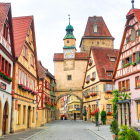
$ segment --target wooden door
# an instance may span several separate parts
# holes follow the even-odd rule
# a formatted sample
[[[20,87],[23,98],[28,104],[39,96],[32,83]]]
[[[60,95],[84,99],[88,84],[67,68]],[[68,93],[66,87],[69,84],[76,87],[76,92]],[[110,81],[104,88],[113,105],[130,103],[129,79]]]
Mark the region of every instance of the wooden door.
[[[27,120],[27,128],[29,128],[29,124],[30,114],[30,110],[28,108]]]
[[[3,121],[2,134],[4,135],[6,131],[6,124],[7,112],[7,104],[6,102],[4,107],[3,114]]]

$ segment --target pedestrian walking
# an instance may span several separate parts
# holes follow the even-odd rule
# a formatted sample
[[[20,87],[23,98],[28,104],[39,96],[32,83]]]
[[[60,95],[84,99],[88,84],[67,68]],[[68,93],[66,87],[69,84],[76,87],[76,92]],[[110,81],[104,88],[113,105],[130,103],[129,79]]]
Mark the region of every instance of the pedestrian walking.
[[[73,116],[72,111],[70,115],[71,121],[72,121]]]
[[[76,122],[76,113],[74,111],[74,119]]]

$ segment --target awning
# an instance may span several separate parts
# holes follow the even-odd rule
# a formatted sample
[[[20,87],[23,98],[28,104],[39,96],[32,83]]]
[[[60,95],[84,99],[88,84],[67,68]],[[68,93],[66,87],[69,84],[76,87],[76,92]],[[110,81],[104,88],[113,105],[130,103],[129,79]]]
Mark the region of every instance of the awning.
[[[140,98],[134,98],[134,100],[140,100]]]
[[[118,100],[117,104],[125,103],[129,103],[131,100],[130,98],[129,100],[119,101]]]

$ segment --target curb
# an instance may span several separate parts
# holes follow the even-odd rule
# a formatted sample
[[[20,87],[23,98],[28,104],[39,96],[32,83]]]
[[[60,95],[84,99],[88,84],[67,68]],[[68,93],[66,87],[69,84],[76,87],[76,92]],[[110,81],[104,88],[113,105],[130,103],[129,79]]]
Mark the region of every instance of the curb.
[[[95,132],[89,129],[90,131],[94,133],[101,138],[105,140],[108,140],[106,139]]]
[[[41,132],[46,131],[44,130],[50,126],[46,127],[42,130],[38,132],[33,135],[32,135],[25,139],[23,140],[27,140],[39,134],[39,133],[43,133]]]

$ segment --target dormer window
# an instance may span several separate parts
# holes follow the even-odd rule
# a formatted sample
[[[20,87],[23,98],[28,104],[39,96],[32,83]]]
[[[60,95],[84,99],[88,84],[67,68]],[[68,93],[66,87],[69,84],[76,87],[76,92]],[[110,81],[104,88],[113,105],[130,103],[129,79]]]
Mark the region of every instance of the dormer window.
[[[93,25],[94,33],[97,33],[97,24],[95,24]]]
[[[115,58],[110,58],[111,62],[115,62]]]
[[[112,72],[107,72],[107,76],[112,76]]]

